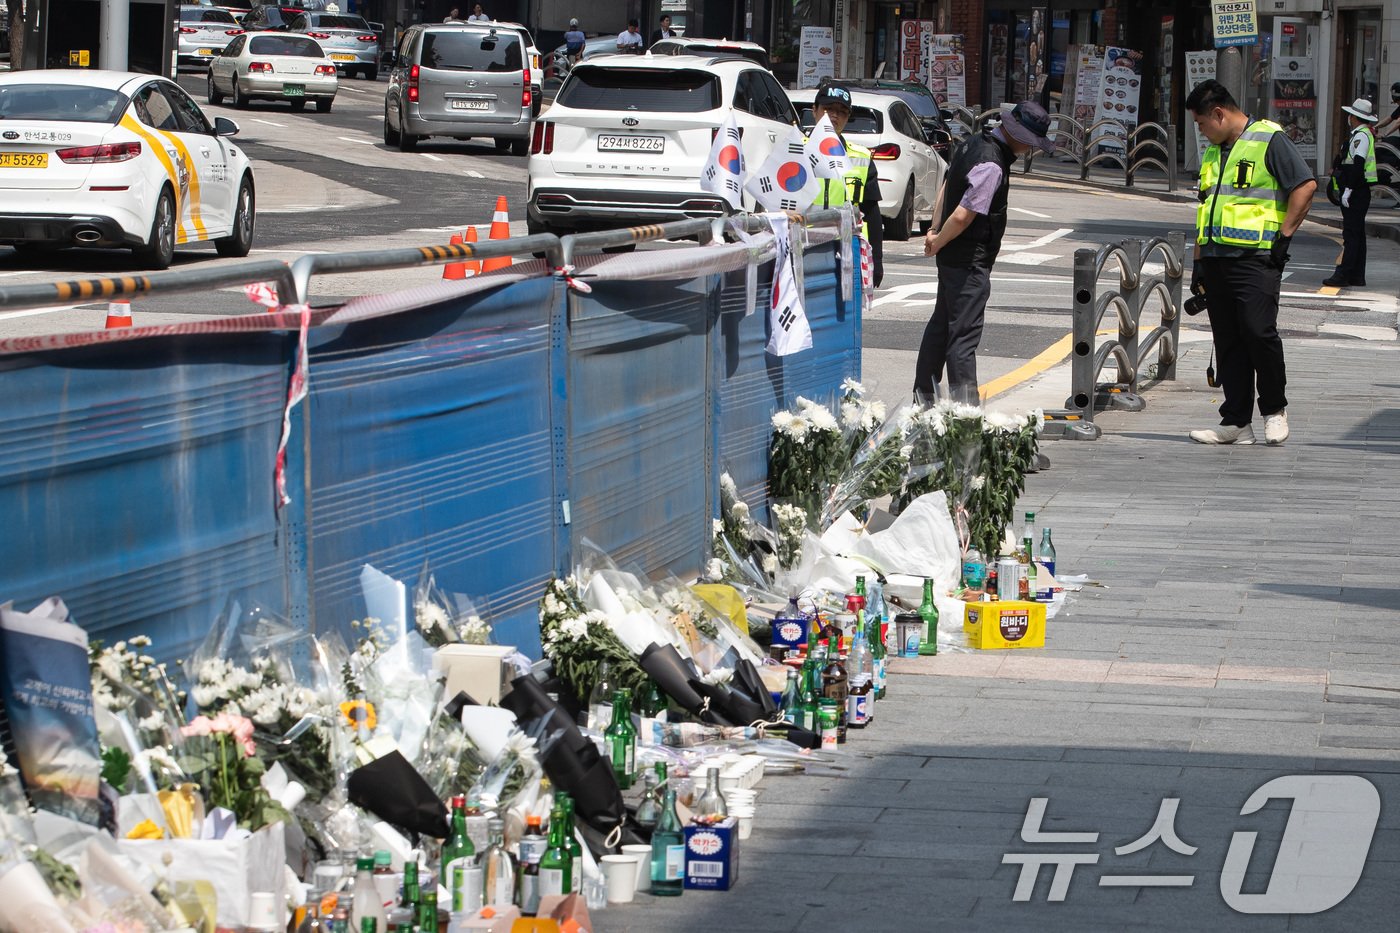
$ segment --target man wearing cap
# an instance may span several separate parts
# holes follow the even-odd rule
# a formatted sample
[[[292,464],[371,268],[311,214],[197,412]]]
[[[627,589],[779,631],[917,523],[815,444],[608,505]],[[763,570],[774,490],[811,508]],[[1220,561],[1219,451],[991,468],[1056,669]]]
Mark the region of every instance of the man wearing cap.
[[[1371,201],[1370,187],[1379,181],[1375,141],[1372,126],[1378,119],[1369,100],[1358,97],[1351,106],[1342,108],[1352,132],[1345,157],[1339,168],[1339,184],[1341,188],[1343,251],[1341,260],[1330,277],[1323,282],[1327,287],[1366,286],[1366,239],[1365,220]]]
[[[945,368],[951,396],[976,403],[978,390],[976,359],[990,288],[990,272],[998,254],[1007,223],[1009,172],[1014,158],[1037,146],[1049,155],[1056,147],[1047,138],[1050,117],[1038,103],[1026,100],[1004,115],[999,125],[967,140],[954,155],[934,209],[934,222],[925,238],[924,255],[937,257],[938,287],[934,310],[923,335],[916,364],[914,391],[917,402],[932,403]]]
[[[846,153],[846,171],[842,179],[821,179],[822,189],[812,208],[835,208],[849,201],[857,205],[860,213],[861,233],[870,244],[872,257],[872,281],[877,287],[883,279],[883,222],[880,212],[880,192],[878,174],[874,167],[870,150],[846,141],[842,134],[851,116],[852,102],[850,93],[846,88],[834,85],[825,85],[814,95],[813,122],[820,122],[823,116],[828,117]]]
[[[1200,444],[1255,444],[1251,422],[1256,392],[1267,444],[1279,445],[1290,436],[1286,412],[1284,352],[1277,325],[1280,286],[1291,240],[1309,210],[1316,187],[1314,175],[1282,128],[1270,120],[1253,120],[1242,112],[1226,86],[1211,79],[1194,88],[1185,103],[1202,135],[1211,141],[1202,158],[1198,192],[1197,227],[1190,291],[1206,299],[1223,397],[1219,427],[1191,431],[1189,437]]]
[[[569,29],[564,35],[565,53],[571,63],[577,63],[583,53],[586,43],[586,35],[579,27],[579,22],[577,18],[572,18],[569,24]]]

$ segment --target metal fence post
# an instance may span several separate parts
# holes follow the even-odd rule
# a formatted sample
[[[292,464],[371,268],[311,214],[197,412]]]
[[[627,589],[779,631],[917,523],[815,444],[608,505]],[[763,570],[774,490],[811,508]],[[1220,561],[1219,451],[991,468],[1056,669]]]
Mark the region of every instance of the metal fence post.
[[[1067,433],[1091,439],[1098,438],[1100,431],[1093,423],[1093,409],[1096,375],[1094,370],[1096,329],[1097,323],[1095,319],[1097,267],[1096,251],[1088,248],[1076,250],[1074,264],[1074,290],[1072,310],[1072,340],[1071,395],[1066,404],[1066,408],[1079,414],[1081,420],[1079,428],[1071,427]]]
[[[1167,127],[1168,144],[1167,149],[1168,189],[1169,193],[1176,191],[1177,173],[1177,140],[1175,123]]]
[[[1137,392],[1138,368],[1139,323],[1144,302],[1143,273],[1143,240],[1134,238],[1122,240],[1123,252],[1128,257],[1127,266],[1120,277],[1120,291],[1127,305],[1128,314],[1119,316],[1119,326],[1118,341],[1131,365],[1128,373],[1118,372],[1118,382],[1130,392]]]
[[[1167,240],[1172,254],[1177,260],[1177,267],[1174,271],[1170,262],[1166,264],[1166,283],[1170,298],[1170,307],[1163,307],[1162,324],[1169,329],[1159,347],[1158,360],[1158,380],[1175,380],[1180,342],[1179,338],[1180,332],[1184,271],[1184,256],[1185,236],[1183,231],[1177,230],[1169,233]]]

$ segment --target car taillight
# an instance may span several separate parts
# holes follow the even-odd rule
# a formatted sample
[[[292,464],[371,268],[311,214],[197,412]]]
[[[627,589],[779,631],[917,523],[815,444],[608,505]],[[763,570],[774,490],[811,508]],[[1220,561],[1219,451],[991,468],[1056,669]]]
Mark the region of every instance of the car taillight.
[[[124,162],[139,156],[141,152],[141,143],[137,142],[119,143],[61,149],[56,150],[57,158],[66,163],[92,164]]]
[[[322,64],[315,67],[315,74],[320,75],[336,75],[336,69],[334,65]]]
[[[532,102],[531,85],[531,72],[529,67],[525,67],[522,71],[522,79],[523,83],[522,94],[522,107],[530,107]]]
[[[180,27],[179,31],[183,34],[192,34],[198,32],[198,30],[194,28],[188,27]]]
[[[307,33],[310,38],[318,39],[325,39],[330,38],[330,34],[326,33],[315,32]]]
[[[225,33],[226,35],[233,36],[243,35],[245,31],[241,29],[226,30]]]
[[[355,37],[357,41],[366,42],[377,42],[378,38],[377,35],[361,35]]]
[[[531,147],[531,154],[551,155],[554,145],[554,124],[550,121],[536,121],[533,131]]]
[[[268,62],[251,62],[248,66],[248,73],[272,73],[274,69],[272,64]]]
[[[898,159],[901,153],[899,145],[894,143],[886,143],[875,147],[871,151],[872,158],[878,160],[893,160]]]
[[[408,100],[411,102],[418,102],[419,98],[419,81],[420,67],[417,63],[409,68],[408,85]]]

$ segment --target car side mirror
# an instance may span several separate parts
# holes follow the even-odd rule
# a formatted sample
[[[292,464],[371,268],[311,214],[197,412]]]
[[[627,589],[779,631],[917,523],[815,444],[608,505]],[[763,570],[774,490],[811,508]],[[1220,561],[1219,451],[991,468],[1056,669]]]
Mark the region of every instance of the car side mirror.
[[[214,124],[214,135],[220,137],[231,137],[236,135],[240,132],[240,128],[237,123],[230,119],[223,117],[216,117]]]
[[[949,110],[945,108],[941,108],[939,112],[942,120],[946,122],[952,121],[954,118],[954,114]]]

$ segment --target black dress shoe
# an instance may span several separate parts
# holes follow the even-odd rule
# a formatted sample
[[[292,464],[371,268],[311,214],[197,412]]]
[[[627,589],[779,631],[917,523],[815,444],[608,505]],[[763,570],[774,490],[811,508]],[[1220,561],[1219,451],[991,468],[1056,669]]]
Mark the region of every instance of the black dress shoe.
[[[1344,280],[1332,277],[1323,281],[1321,284],[1327,287],[1345,287],[1349,284]]]

